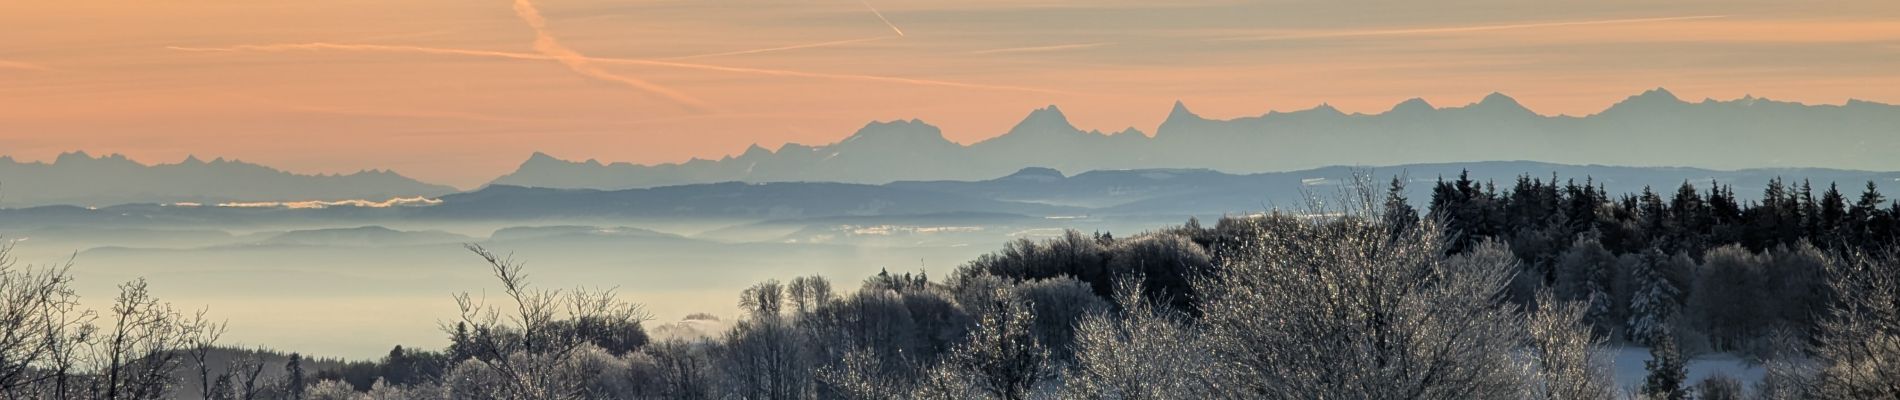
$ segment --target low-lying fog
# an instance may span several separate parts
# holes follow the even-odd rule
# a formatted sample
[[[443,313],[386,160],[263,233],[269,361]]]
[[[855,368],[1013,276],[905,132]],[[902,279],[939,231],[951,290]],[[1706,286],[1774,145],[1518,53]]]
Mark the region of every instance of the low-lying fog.
[[[881,269],[942,275],[1014,238],[1054,236],[1064,228],[1125,233],[1182,222],[1175,218],[1104,220],[1097,218],[1025,218],[1018,216],[948,215],[930,217],[881,217],[796,221],[538,221],[533,223],[430,225],[399,221],[375,225],[260,227],[49,227],[5,231],[21,264],[46,265],[73,261],[72,271],[86,308],[106,309],[118,284],[144,276],[157,296],[181,309],[208,308],[210,317],[230,323],[225,343],[362,359],[384,355],[394,344],[435,348],[447,343],[439,324],[458,318],[452,294],[463,291],[505,302],[485,263],[462,246],[473,242],[525,262],[533,284],[545,288],[615,288],[623,299],[644,304],[656,318],[649,329],[678,321],[690,313],[709,313],[728,320],[735,315],[738,292],[759,281],[816,274],[826,276],[846,290]]]

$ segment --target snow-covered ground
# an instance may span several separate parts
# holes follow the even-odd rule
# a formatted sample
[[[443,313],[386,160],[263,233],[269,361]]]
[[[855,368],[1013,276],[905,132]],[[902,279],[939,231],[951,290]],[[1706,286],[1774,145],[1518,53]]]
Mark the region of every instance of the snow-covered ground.
[[[1761,381],[1764,375],[1764,369],[1758,365],[1751,365],[1735,355],[1728,353],[1713,353],[1692,358],[1687,365],[1687,382],[1691,385],[1698,383],[1709,376],[1726,375],[1740,381],[1749,386]],[[1614,381],[1620,389],[1628,389],[1640,387],[1648,372],[1645,368],[1645,364],[1650,358],[1647,347],[1612,347]]]

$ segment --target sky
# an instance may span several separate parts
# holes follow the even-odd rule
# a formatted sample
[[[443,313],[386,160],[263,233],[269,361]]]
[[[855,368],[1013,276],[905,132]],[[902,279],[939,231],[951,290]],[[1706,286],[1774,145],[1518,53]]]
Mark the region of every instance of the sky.
[[[751,144],[834,143],[869,121],[918,118],[940,127],[950,140],[969,144],[1002,133],[1033,109],[1055,103],[1081,128],[1116,132],[1130,126],[1151,134],[1177,99],[1207,117],[1228,118],[1331,105],[1348,112],[1377,113],[1413,96],[1441,106],[1467,104],[1499,91],[1544,114],[1586,115],[1648,88],[1665,87],[1684,99],[1758,97],[1837,105],[1850,98],[1900,104],[1900,21],[1900,2],[1888,0],[1790,1],[1466,0],[1433,1],[835,0],[491,0],[162,1],[0,1],[0,153],[22,160],[50,160],[62,152],[121,153],[148,163],[174,163],[190,155],[241,159],[302,173],[341,173],[388,168],[422,180],[471,188],[508,172],[537,150],[567,159],[659,163],[737,154]]]

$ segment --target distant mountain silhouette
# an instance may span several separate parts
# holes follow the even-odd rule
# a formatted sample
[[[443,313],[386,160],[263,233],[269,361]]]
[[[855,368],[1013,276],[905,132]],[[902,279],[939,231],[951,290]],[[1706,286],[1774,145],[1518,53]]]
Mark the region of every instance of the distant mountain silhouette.
[[[220,158],[207,162],[191,156],[176,164],[145,165],[118,154],[95,157],[83,152],[62,153],[53,163],[18,162],[10,157],[0,156],[0,208],[58,204],[102,206],[133,203],[146,203],[262,201],[348,200],[352,199],[383,200],[395,197],[434,196],[457,192],[451,187],[424,183],[384,170],[364,171],[346,175],[303,175],[286,172],[255,164]]]
[[[379,208],[344,206],[315,209],[165,206],[138,204],[89,209],[69,205],[0,210],[0,228],[57,239],[113,229],[164,227],[168,229],[239,228],[270,225],[368,227],[288,233],[276,242],[361,242],[415,237],[423,231],[395,235],[380,226],[393,223],[428,224],[455,222],[530,224],[538,227],[495,231],[493,240],[562,240],[586,237],[636,237],[664,239],[666,235],[634,228],[596,228],[610,224],[640,225],[660,221],[687,220],[727,224],[737,228],[713,235],[738,239],[763,230],[787,235],[808,225],[863,226],[898,223],[958,226],[957,221],[1037,227],[1037,220],[1063,221],[1078,218],[1156,217],[1171,224],[1190,215],[1206,217],[1301,207],[1307,194],[1329,199],[1348,183],[1357,168],[1338,166],[1283,172],[1232,175],[1205,169],[1157,169],[1092,171],[1068,176],[1049,168],[1028,168],[996,178],[981,180],[900,181],[881,185],[806,182],[752,183],[731,182],[617,190],[535,188],[495,185],[476,191],[442,196],[440,204]],[[1810,168],[1778,168],[1729,171],[1679,167],[1634,167],[1557,164],[1521,161],[1386,165],[1372,170],[1381,191],[1392,176],[1406,176],[1408,198],[1422,209],[1429,200],[1433,182],[1468,172],[1472,179],[1508,190],[1519,176],[1600,186],[1613,195],[1640,193],[1646,186],[1667,196],[1686,181],[1706,193],[1712,181],[1729,187],[1743,202],[1758,199],[1769,180],[1780,177],[1793,186],[1809,180],[1817,196],[1835,182],[1851,199],[1870,181],[1891,193],[1900,182],[1900,173]]]
[[[1181,168],[1210,169],[1231,173],[1286,171],[1334,165],[1434,163],[1518,159],[1557,163],[1644,166],[1687,166],[1717,169],[1812,167],[1867,170],[1900,170],[1900,112],[1900,107],[1852,99],[1842,105],[1810,105],[1749,97],[1726,101],[1684,101],[1660,87],[1629,98],[1589,116],[1540,116],[1507,95],[1492,93],[1475,104],[1439,108],[1419,99],[1407,100],[1380,114],[1346,114],[1330,106],[1227,120],[1201,118],[1179,101],[1151,138],[1132,128],[1111,134],[1077,129],[1055,105],[1035,111],[1005,134],[966,146],[945,140],[937,128],[917,120],[870,123],[839,143],[819,146],[788,144],[775,151],[754,145],[738,156],[661,165],[564,161],[539,152],[494,184],[535,187],[618,189],[732,181],[759,182],[818,181],[877,184],[905,180],[975,180],[1004,175],[1030,166],[1069,172],[1124,169]]]
[[[934,191],[858,184],[798,182],[756,184],[729,182],[608,191],[584,189],[553,189],[492,185],[479,191],[443,196],[443,204],[402,210],[411,217],[441,219],[526,219],[619,217],[624,218],[718,218],[763,219],[898,215],[978,211],[1040,215],[1076,211],[1070,207],[1005,201]]]

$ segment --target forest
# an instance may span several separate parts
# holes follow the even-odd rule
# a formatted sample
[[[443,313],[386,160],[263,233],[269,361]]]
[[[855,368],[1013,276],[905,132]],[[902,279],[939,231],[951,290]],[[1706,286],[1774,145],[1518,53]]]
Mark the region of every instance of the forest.
[[[496,288],[451,297],[461,317],[441,323],[444,341],[424,348],[398,346],[380,360],[344,361],[238,351],[217,343],[223,327],[209,311],[175,310],[141,281],[128,282],[107,309],[84,309],[71,288],[70,265],[22,266],[0,253],[0,397],[15,399],[1159,399],[1206,398],[1291,399],[1900,399],[1900,202],[1888,200],[1871,181],[1850,197],[1835,185],[1772,181],[1758,199],[1744,200],[1718,182],[1613,196],[1591,180],[1524,176],[1504,185],[1461,177],[1437,180],[1422,211],[1403,195],[1408,180],[1394,177],[1386,189],[1365,173],[1334,193],[1314,193],[1301,208],[1225,217],[1209,225],[1198,220],[1131,235],[1072,231],[1044,240],[1019,239],[947,273],[887,271],[851,284],[816,275],[761,282],[734,297],[742,316],[708,338],[654,336],[651,315],[611,291],[535,287],[525,263],[500,250],[469,244],[470,260],[495,278]],[[1688,381],[1686,360],[1711,351],[1741,354],[1768,371],[1758,383],[1723,377]],[[1647,347],[1646,377],[1636,388],[1614,385],[1604,347]]]

